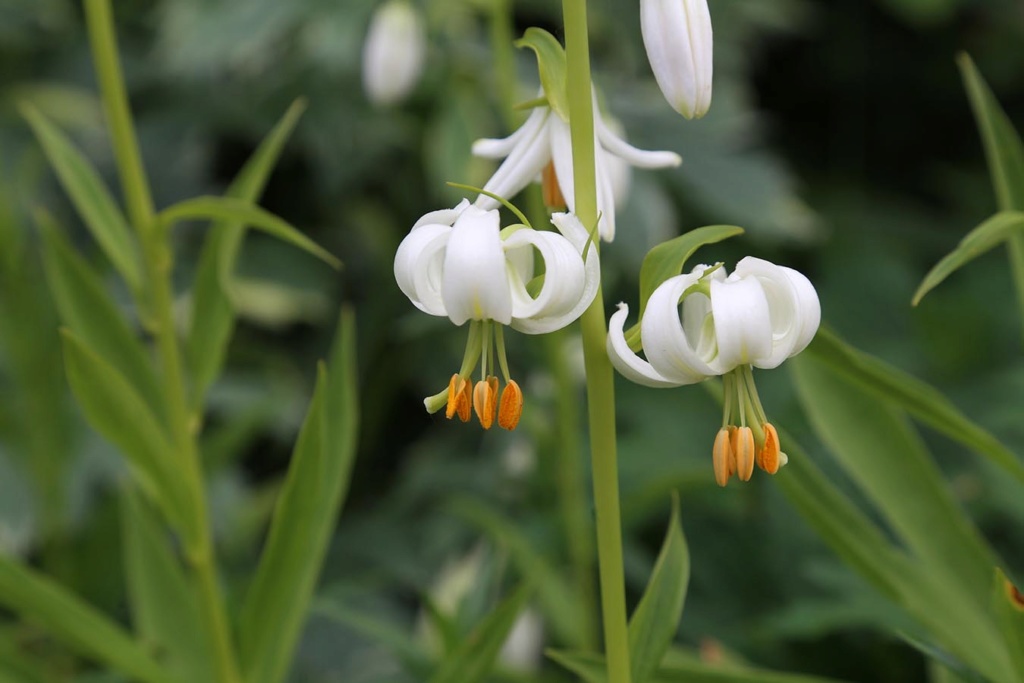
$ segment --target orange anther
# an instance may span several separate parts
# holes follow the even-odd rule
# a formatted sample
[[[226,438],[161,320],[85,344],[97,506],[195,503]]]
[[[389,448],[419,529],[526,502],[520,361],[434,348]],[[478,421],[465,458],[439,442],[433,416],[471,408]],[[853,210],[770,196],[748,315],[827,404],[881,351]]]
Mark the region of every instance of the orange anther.
[[[747,481],[751,478],[755,462],[755,447],[753,434],[751,428],[743,426],[737,429],[734,446],[737,471],[739,478],[743,481]]]
[[[460,383],[459,393],[457,401],[457,414],[462,422],[467,422],[470,420],[473,400],[473,390],[471,382],[465,379]]]
[[[498,386],[498,379],[494,376],[488,376],[486,380],[477,382],[473,392],[473,408],[480,422],[484,429],[489,429],[493,424],[497,408]]]
[[[716,483],[720,486],[725,487],[734,469],[730,466],[733,459],[729,429],[723,428],[717,434],[714,442],[713,451],[713,464]]]
[[[737,469],[736,453],[737,447],[737,438],[738,428],[733,425],[729,425],[727,428],[729,443],[728,471],[730,476],[737,473]]]
[[[542,195],[545,206],[552,209],[562,209],[566,208],[566,201],[562,193],[557,177],[553,163],[549,161],[542,171]]]
[[[777,430],[769,423],[764,423],[763,427],[765,436],[764,444],[758,452],[757,457],[757,465],[763,470],[771,474],[775,474],[778,470],[780,466],[780,445]]]
[[[457,373],[452,375],[449,384],[446,411],[446,418],[451,419],[458,411],[459,398],[466,380]]]
[[[513,380],[509,380],[504,389],[502,390],[498,412],[498,425],[507,430],[513,430],[517,426],[521,416],[523,407],[523,394],[517,383]]]

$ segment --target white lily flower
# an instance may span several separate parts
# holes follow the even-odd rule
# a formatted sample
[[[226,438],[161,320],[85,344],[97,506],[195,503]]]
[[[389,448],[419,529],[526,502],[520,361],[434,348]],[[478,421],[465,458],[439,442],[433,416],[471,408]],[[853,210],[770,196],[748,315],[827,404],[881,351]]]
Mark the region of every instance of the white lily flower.
[[[505,159],[483,189],[496,195],[511,198],[542,175],[545,188],[545,199],[549,206],[566,206],[573,212],[575,205],[571,139],[569,125],[548,106],[537,106],[523,125],[508,137],[501,139],[481,139],[473,143],[472,151],[475,156],[497,159]],[[601,216],[599,231],[603,241],[613,241],[615,232],[615,208],[617,199],[616,184],[621,187],[622,170],[615,165],[623,163],[642,168],[661,168],[678,166],[681,162],[679,155],[668,151],[644,151],[632,146],[614,132],[601,115],[594,99],[595,153],[598,210]],[[476,201],[477,206],[488,209],[497,208],[497,201],[482,194]]]
[[[674,109],[688,119],[701,118],[708,110],[711,104],[713,61],[713,37],[711,20],[707,0],[641,0],[641,22],[642,36],[652,70],[665,98]]]
[[[363,49],[362,62],[363,83],[368,99],[376,105],[392,105],[404,99],[416,85],[423,71],[426,55],[426,33],[422,17],[413,5],[406,0],[389,0],[376,11],[371,21]]]
[[[555,213],[551,219],[558,232],[534,230],[525,226],[511,226],[501,231],[498,210],[483,210],[464,201],[454,209],[433,212],[420,219],[400,245],[395,256],[395,275],[398,285],[417,308],[432,315],[448,317],[456,326],[470,321],[469,341],[461,370],[452,376],[448,389],[424,401],[430,413],[447,404],[447,417],[457,414],[466,422],[471,402],[485,428],[492,425],[497,410],[499,425],[512,430],[518,421],[522,406],[522,393],[508,374],[503,337],[503,325],[528,334],[543,334],[562,328],[579,318],[594,299],[600,282],[599,256],[584,225],[573,214]],[[507,386],[498,405],[494,358],[495,354]],[[469,377],[482,358],[482,378],[472,390]],[[533,283],[537,256],[544,262],[543,280]]]
[[[766,418],[754,385],[751,367],[774,368],[809,345],[820,323],[820,305],[814,286],[800,272],[749,256],[740,261],[732,274],[727,276],[720,264],[714,267],[699,265],[690,273],[669,278],[652,293],[639,325],[645,361],[630,349],[624,330],[629,307],[622,302],[610,320],[607,347],[612,365],[628,379],[647,386],[666,387],[698,383],[713,376],[724,375],[726,401],[722,428],[714,447],[716,480],[723,486],[736,471],[744,481],[750,478],[754,463],[773,474],[787,459],[779,449],[778,436]]]

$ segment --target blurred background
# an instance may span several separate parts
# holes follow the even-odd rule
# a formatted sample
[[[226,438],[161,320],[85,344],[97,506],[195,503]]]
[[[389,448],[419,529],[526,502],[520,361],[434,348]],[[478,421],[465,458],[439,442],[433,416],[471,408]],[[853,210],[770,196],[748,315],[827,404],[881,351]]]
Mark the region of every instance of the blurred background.
[[[224,578],[236,596],[251,575],[289,452],[343,301],[357,309],[363,416],[356,469],[293,674],[295,681],[363,683],[414,681],[389,638],[437,647],[441,622],[465,632],[521,574],[550,570],[567,579],[575,552],[588,552],[589,539],[567,538],[564,487],[587,476],[581,395],[558,396],[556,374],[582,375],[581,350],[573,332],[543,339],[508,334],[510,364],[527,397],[523,420],[516,432],[490,431],[425,414],[421,398],[442,389],[460,361],[466,332],[416,311],[396,287],[391,266],[397,244],[420,215],[460,200],[445,180],[483,185],[495,165],[469,157],[472,140],[508,134],[495,87],[487,21],[491,0],[434,0],[418,3],[430,32],[426,71],[403,103],[375,108],[363,93],[360,60],[374,0],[124,0],[114,3],[128,87],[158,208],[193,195],[219,193],[294,99],[306,97],[308,106],[261,202],[344,260],[340,276],[296,250],[250,234],[238,269],[241,324],[231,345],[226,373],[211,391],[204,446]],[[639,263],[654,244],[700,225],[730,222],[747,228],[747,236],[701,251],[700,260],[733,262],[748,253],[803,270],[818,287],[825,321],[852,343],[933,383],[1014,450],[1024,443],[1024,364],[1008,265],[1000,249],[958,273],[913,310],[909,300],[925,271],[996,208],[984,156],[954,59],[959,50],[970,53],[1018,128],[1024,127],[1024,4],[1017,0],[711,0],[716,43],[714,101],[706,119],[686,123],[666,105],[647,68],[635,1],[596,0],[590,3],[595,80],[605,109],[640,148],[676,150],[685,162],[675,171],[634,171],[616,242],[603,251],[606,303],[636,302]],[[111,447],[87,428],[68,394],[61,366],[57,320],[42,274],[30,211],[45,205],[71,230],[84,254],[102,264],[16,109],[27,99],[68,131],[116,187],[79,5],[67,0],[2,0],[0,9],[0,548],[28,559],[98,607],[127,619],[115,495],[123,466]],[[709,456],[721,412],[700,389],[647,390],[619,382],[620,456],[629,596],[635,601],[646,582],[668,520],[670,492],[678,489],[693,571],[678,642],[708,658],[738,658],[779,669],[857,681],[927,681],[925,657],[893,634],[905,618],[832,554],[764,476],[721,490],[714,484]],[[942,437],[923,432],[958,496],[1011,567],[1024,568],[1024,502],[1000,475]],[[507,651],[507,669],[530,672],[518,680],[570,680],[542,658],[541,647],[585,643],[597,627],[566,616],[550,594],[537,600]],[[796,432],[822,469],[840,476],[808,433],[784,370],[758,375],[767,413]],[[0,639],[47,653],[56,675],[118,680],[81,662],[27,626],[0,612]],[[558,2],[511,0],[515,35],[534,25],[560,35]],[[181,230],[176,267],[183,310],[203,233]],[[532,97],[538,82],[532,52],[516,51],[522,101]],[[558,445],[567,440],[580,448],[567,458]]]

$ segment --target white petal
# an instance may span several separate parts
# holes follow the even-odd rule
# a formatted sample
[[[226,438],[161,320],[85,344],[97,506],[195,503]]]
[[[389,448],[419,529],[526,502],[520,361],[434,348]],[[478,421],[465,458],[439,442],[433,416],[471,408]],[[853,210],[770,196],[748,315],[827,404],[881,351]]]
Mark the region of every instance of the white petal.
[[[570,211],[574,211],[575,203],[574,180],[574,173],[571,136],[569,125],[557,116],[552,116],[549,123],[551,158],[559,187]]]
[[[439,254],[437,245],[429,246],[438,236],[450,234],[451,226],[435,224],[416,227],[403,239],[396,252],[394,266],[395,278],[400,289],[418,308],[434,315],[447,315],[440,298],[440,277],[444,254]],[[420,270],[424,272],[424,289],[429,290],[431,282],[436,283],[437,297],[427,295],[427,304],[423,302],[416,284],[417,274]]]
[[[506,250],[521,248],[529,249],[536,248],[544,262],[544,282],[535,299],[525,289],[525,282],[513,282],[513,326],[518,320],[541,319],[552,316],[561,316],[572,309],[582,296],[584,285],[584,264],[582,258],[569,241],[557,233],[528,230],[518,230],[504,241]]]
[[[478,320],[490,319],[505,324],[511,321],[512,302],[507,275],[505,257],[499,235],[499,216],[497,211],[485,211],[471,206],[466,209],[453,226],[445,256],[441,290],[448,315],[454,324],[461,325],[469,319]]]
[[[413,281],[416,297],[413,303],[423,311],[433,315],[444,316],[448,315],[442,295],[442,290],[446,250],[451,233],[451,227],[446,229],[424,246],[417,260],[413,273]]]
[[[451,209],[444,209],[430,212],[421,217],[414,225],[412,229],[414,230],[424,225],[433,224],[437,224],[449,226],[453,225],[457,219],[469,204],[468,199],[463,199],[457,206]]]
[[[598,147],[595,151],[597,195],[597,205],[600,216],[599,226],[600,236],[603,241],[610,242],[614,240],[616,228],[616,210],[615,193],[612,180],[611,169],[609,168],[611,156]]]
[[[692,384],[720,373],[700,357],[684,330],[679,312],[679,301],[685,290],[700,279],[700,273],[690,273],[670,278],[660,285],[651,295],[641,321],[641,330],[644,352],[652,366],[663,376],[679,384]]]
[[[506,157],[520,144],[525,140],[532,139],[543,125],[545,118],[550,111],[545,107],[538,107],[533,110],[528,118],[517,130],[507,137],[498,139],[480,139],[473,142],[472,147],[472,154],[479,157],[496,159]]]
[[[653,72],[661,90],[672,107],[687,118],[700,117],[708,110],[711,97],[713,39],[710,15],[706,0],[641,0],[641,24],[643,40]]]
[[[801,313],[801,331],[790,355],[794,355],[800,352],[810,343],[817,331],[820,324],[821,316],[820,302],[813,284],[802,273],[787,267],[781,267],[790,278],[796,291]]]
[[[631,381],[642,385],[661,388],[678,386],[681,384],[664,377],[648,363],[635,354],[629,347],[626,341],[623,328],[628,314],[628,306],[624,303],[619,303],[617,312],[613,314],[609,322],[609,329],[606,345],[608,356],[613,366],[618,372]]]
[[[677,154],[670,151],[647,151],[639,149],[626,142],[624,138],[615,133],[595,109],[595,126],[598,138],[602,147],[610,153],[626,161],[633,166],[650,169],[657,168],[675,167],[680,165],[683,159]]]
[[[373,16],[364,45],[362,63],[364,88],[370,101],[378,105],[394,104],[404,98],[415,86],[423,70],[426,54],[426,39],[424,23],[419,13],[412,4],[404,0],[394,0],[383,5]]]
[[[742,364],[756,364],[770,357],[772,349],[772,331],[768,303],[763,289],[757,279],[749,278],[730,278],[725,281],[712,280],[710,284],[712,312],[719,355],[711,365],[720,373],[724,373]]]
[[[551,151],[549,137],[549,123],[559,117],[552,116],[549,108],[538,108],[539,118],[531,116],[524,128],[529,125],[528,132],[518,139],[513,149],[485,185],[483,189],[509,200],[533,181],[551,159]],[[487,210],[499,207],[497,201],[482,194],[475,202],[476,206]]]

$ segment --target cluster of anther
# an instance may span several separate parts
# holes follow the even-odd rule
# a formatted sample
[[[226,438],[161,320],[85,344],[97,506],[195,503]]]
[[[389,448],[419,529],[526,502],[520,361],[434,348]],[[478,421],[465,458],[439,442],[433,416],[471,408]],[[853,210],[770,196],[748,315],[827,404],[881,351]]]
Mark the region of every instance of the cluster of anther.
[[[735,473],[741,481],[747,481],[751,478],[755,464],[769,474],[774,474],[789,461],[787,455],[781,451],[778,433],[774,426],[767,421],[754,384],[751,367],[746,364],[723,376],[725,392],[725,406],[722,427],[716,436],[713,448],[713,463],[716,482],[724,487]]]
[[[483,429],[490,429],[496,420],[500,427],[511,431],[517,426],[521,416],[523,405],[523,394],[517,383],[511,379],[507,381],[499,397],[499,381],[496,376],[490,375],[473,385],[470,379],[457,373],[452,375],[449,383],[446,416],[449,420],[456,415],[464,422],[469,422],[471,405]]]

